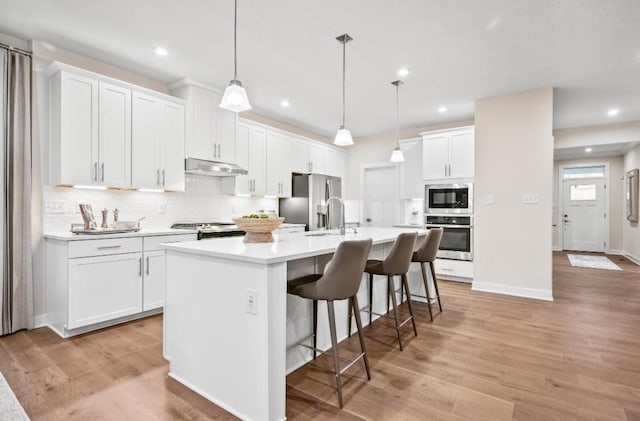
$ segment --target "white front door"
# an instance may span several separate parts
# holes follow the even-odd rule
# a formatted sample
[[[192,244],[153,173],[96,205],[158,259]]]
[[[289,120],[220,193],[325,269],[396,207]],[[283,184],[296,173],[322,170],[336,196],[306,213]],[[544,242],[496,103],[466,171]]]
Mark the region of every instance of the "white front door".
[[[399,171],[396,165],[366,167],[363,172],[363,186],[364,190],[361,195],[363,199],[363,205],[362,209],[363,213],[361,223],[364,226],[381,227],[389,227],[396,223],[396,205],[399,195]]]
[[[606,248],[604,236],[607,220],[605,212],[605,186],[604,179],[586,179],[576,180],[566,179],[564,183],[564,209],[562,217],[563,241],[563,249],[568,250],[598,252],[604,252]]]

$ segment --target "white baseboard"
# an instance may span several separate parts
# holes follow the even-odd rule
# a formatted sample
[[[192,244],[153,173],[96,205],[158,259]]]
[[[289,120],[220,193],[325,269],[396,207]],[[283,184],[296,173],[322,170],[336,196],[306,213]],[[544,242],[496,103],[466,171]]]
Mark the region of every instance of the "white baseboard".
[[[562,251],[562,247],[561,246],[557,246],[555,245],[553,246],[552,247],[552,251]]]
[[[40,314],[42,315],[38,315],[34,316],[34,324],[33,329],[37,328],[44,327],[47,325],[47,314]]]
[[[472,290],[477,291],[494,293],[515,296],[535,299],[549,301],[553,301],[553,296],[552,291],[533,289],[496,284],[473,281]]]
[[[607,254],[614,255],[625,255],[625,254],[624,250],[618,249],[611,249],[607,251]]]
[[[633,262],[638,265],[640,265],[640,258],[633,255],[629,253],[625,252],[623,252],[622,255]]]

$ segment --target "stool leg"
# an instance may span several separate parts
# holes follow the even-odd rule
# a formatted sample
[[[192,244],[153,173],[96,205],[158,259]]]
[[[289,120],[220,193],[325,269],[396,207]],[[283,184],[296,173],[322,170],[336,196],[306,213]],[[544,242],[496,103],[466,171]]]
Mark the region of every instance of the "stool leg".
[[[393,278],[392,276],[388,276],[388,295],[391,295],[391,300],[392,304],[396,330],[399,343],[400,350],[403,351],[403,347],[400,332],[397,308],[397,303],[395,293],[394,291]],[[390,299],[387,297],[387,301]]]
[[[435,291],[438,302],[440,312],[442,312],[442,308],[440,296],[439,294],[437,281],[434,267],[433,262],[429,262],[430,267],[434,283]]]
[[[367,376],[368,380],[371,380],[368,358],[365,347],[364,336],[362,330],[362,326],[361,317],[360,317],[358,300],[356,295],[350,299],[350,303],[352,307],[355,314],[356,324],[362,352],[364,354],[363,358],[365,366]]]
[[[329,319],[329,324],[331,337],[332,347],[332,354],[334,362],[337,388],[338,395],[339,401],[339,405],[342,410],[343,407],[342,390],[341,383],[340,368],[338,354],[338,344],[336,330],[335,315],[334,308],[334,304],[333,300],[328,300],[327,303]]]
[[[415,337],[416,335],[417,337],[417,331],[415,319],[412,307],[412,304],[408,282],[406,274],[401,275],[402,281],[402,285],[404,285],[404,290],[406,294],[407,302],[413,327]]]
[[[313,306],[312,304],[313,310],[313,348],[314,346],[313,354],[313,358],[316,359],[317,355],[317,350],[316,352],[317,344],[317,324],[318,306],[318,302],[317,300],[313,300]]]
[[[369,276],[369,323],[369,327],[371,327],[372,320],[373,302],[373,274],[370,273]]]
[[[425,289],[425,294],[427,298],[428,309],[429,311],[430,321],[433,322],[433,317],[430,298],[430,294],[428,284],[428,280],[425,267],[424,262],[420,262],[420,264],[422,275],[424,285]]]
[[[353,309],[353,308],[349,303],[348,308],[348,337],[352,336],[351,335],[352,327],[352,320],[354,310],[356,312],[360,311],[357,309]]]

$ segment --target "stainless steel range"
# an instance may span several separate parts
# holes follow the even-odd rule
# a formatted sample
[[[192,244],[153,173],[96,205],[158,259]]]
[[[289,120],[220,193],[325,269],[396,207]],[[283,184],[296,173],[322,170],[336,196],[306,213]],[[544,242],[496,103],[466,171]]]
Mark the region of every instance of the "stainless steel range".
[[[197,236],[198,240],[213,238],[241,236],[245,235],[245,231],[241,230],[233,223],[219,222],[185,222],[183,223],[176,223],[171,226],[172,229],[189,229],[198,231]]]

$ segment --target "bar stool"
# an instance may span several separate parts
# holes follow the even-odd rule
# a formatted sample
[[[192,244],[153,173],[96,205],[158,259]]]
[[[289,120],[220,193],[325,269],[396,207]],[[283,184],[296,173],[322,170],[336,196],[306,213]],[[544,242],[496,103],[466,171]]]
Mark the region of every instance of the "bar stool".
[[[433,316],[432,312],[428,282],[425,266],[425,262],[429,264],[433,280],[435,290],[435,294],[439,307],[440,312],[442,312],[442,307],[438,289],[437,281],[434,267],[434,263],[440,244],[443,235],[444,229],[440,227],[441,228],[432,228],[427,231],[426,237],[418,249],[413,254],[411,261],[420,263],[421,271],[425,289],[426,296],[412,294],[410,295],[422,298],[426,298],[428,305],[430,320],[433,321]]]
[[[344,241],[340,243],[332,259],[328,262],[322,275],[309,275],[290,280],[288,284],[288,293],[304,298],[313,300],[313,334],[289,346],[287,351],[301,345],[314,351],[314,360],[318,351],[324,352],[316,348],[317,328],[317,300],[323,300],[327,301],[332,350],[332,355],[334,363],[339,404],[340,408],[343,408],[341,374],[362,358],[363,359],[368,380],[371,380],[368,359],[365,348],[364,338],[359,312],[356,311],[356,320],[361,348],[361,352],[354,360],[350,361],[339,357],[334,307],[334,301],[348,299],[350,310],[359,308],[357,294],[372,243],[371,239],[356,241]],[[303,343],[313,337],[313,347]],[[341,370],[339,359],[348,364]]]
[[[417,233],[402,233],[397,238],[389,254],[385,260],[368,260],[364,271],[369,274],[369,304],[359,310],[369,312],[369,324],[371,324],[373,314],[380,316],[385,315],[373,312],[373,275],[386,275],[388,284],[387,289],[387,314],[389,310],[388,307],[389,297],[390,295],[392,305],[396,331],[400,349],[402,352],[403,346],[400,334],[400,328],[405,325],[408,321],[412,322],[414,333],[417,337],[417,332],[406,273],[407,273],[411,263],[411,259],[415,245]],[[406,295],[410,314],[408,318],[401,322],[398,319],[396,292],[394,281],[394,276],[401,276],[401,284]],[[349,320],[349,336],[351,332],[351,314]]]

